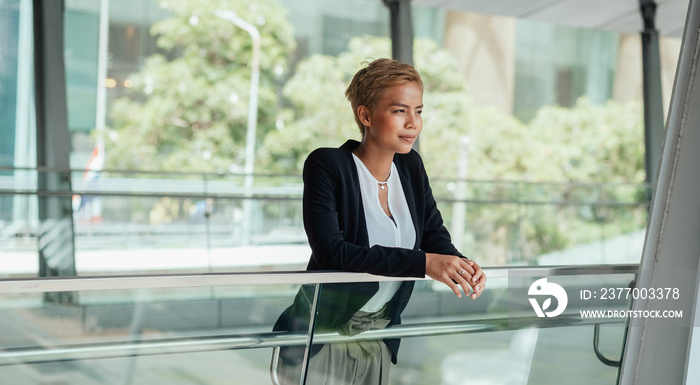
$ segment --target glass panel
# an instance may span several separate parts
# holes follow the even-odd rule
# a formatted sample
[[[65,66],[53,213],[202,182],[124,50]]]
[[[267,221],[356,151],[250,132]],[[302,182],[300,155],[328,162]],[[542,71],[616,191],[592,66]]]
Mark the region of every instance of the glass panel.
[[[110,251],[144,249],[153,261],[173,253],[207,252],[208,258],[169,264],[155,263],[149,268],[193,271],[303,269],[309,254],[301,221],[299,172],[307,153],[319,146],[339,146],[347,137],[358,137],[342,92],[348,80],[366,58],[389,55],[389,13],[385,5],[373,0],[337,1],[310,0],[227,4],[244,20],[254,25],[269,44],[263,44],[254,169],[258,173],[285,172],[289,177],[254,176],[253,199],[248,199],[245,177],[236,174],[244,170],[252,44],[246,31],[213,15],[218,3],[184,4],[146,0],[109,2],[108,40],[98,40],[102,11],[98,2],[70,0],[66,3],[66,81],[72,142],[71,165],[87,172],[74,176],[73,188],[84,196],[74,217],[78,274],[138,273],[138,267],[109,262],[110,272],[80,264],[81,254],[106,262]],[[641,115],[638,106],[599,107],[609,99],[627,100],[614,89],[631,61],[619,53],[627,37],[530,21],[429,7],[412,9],[416,31],[415,62],[426,83],[426,129],[422,137],[423,155],[431,177],[454,177],[462,148],[456,139],[469,136],[469,157],[465,157],[464,174],[474,178],[552,180],[586,180],[598,176],[583,159],[592,159],[603,180],[638,181],[642,165]],[[633,237],[645,228],[645,195],[624,194],[596,185],[486,181],[457,182],[432,178],[434,190],[453,236],[463,252],[490,266],[555,263],[568,248],[586,247],[606,249],[620,237]],[[622,152],[607,147],[586,158],[568,156],[602,143],[565,142],[563,133],[573,127],[618,129]],[[103,169],[166,170],[174,173],[131,174],[103,172],[97,182],[110,196],[87,195],[94,174]],[[609,251],[600,251],[574,263],[608,262]],[[529,123],[518,122],[513,116],[528,120],[542,110],[556,117]],[[221,44],[207,33],[212,30],[225,31],[232,38]],[[248,261],[252,246],[256,255],[268,255],[257,264]],[[0,213],[10,212],[8,197],[1,196]],[[586,94],[593,104],[577,105],[575,100]],[[541,138],[551,138],[553,147],[565,149],[562,157]],[[148,196],[114,194],[128,190]],[[551,104],[572,107],[546,110]],[[451,208],[453,199],[468,201]],[[632,252],[625,261],[639,260]],[[327,111],[348,111],[342,116]]]
[[[34,105],[33,76],[33,44],[32,21],[32,4],[30,0],[11,0],[0,3],[0,44],[2,51],[0,58],[0,168],[9,167],[30,167],[36,165]],[[12,218],[12,198],[0,196],[0,221],[6,221]],[[11,176],[12,172],[0,170],[0,177]]]
[[[433,189],[446,225],[452,236],[453,241],[464,254],[479,261],[482,266],[521,265],[578,265],[608,263],[637,263],[641,256],[641,248],[646,225],[649,202],[645,197],[646,189],[643,184],[605,184],[539,183],[501,181],[472,181],[462,182],[440,178],[432,181]],[[465,183],[466,194],[455,199],[458,183]]]
[[[37,263],[35,230],[37,226],[37,202],[36,197],[18,194],[36,186],[36,173],[23,168],[36,166],[33,72],[32,2],[28,0],[12,0],[0,2],[0,75],[0,277],[34,274],[37,269]]]
[[[105,171],[96,173],[97,177],[85,184],[85,176],[73,176],[81,182],[80,203],[75,206],[76,254],[79,261],[78,270],[82,275],[130,274],[154,271],[180,271],[195,272],[273,270],[299,270],[304,268],[310,253],[301,223],[300,185],[297,177],[256,176],[251,191],[252,199],[246,199],[243,175],[233,175],[144,173]]]
[[[498,384],[511,385],[568,383],[583,384],[616,384],[617,368],[606,366],[596,359],[591,350],[593,326],[542,329],[532,328],[471,334],[458,334],[438,336],[403,338],[398,365],[392,368],[392,384],[397,385],[409,384],[414,385],[430,383],[449,385],[484,384]],[[606,336],[606,343],[616,347],[618,356],[625,340],[618,334]],[[625,328],[615,328],[615,332],[623,332]]]
[[[336,56],[346,50],[351,39],[360,36],[389,36],[389,14],[386,6],[373,0],[337,1],[265,1],[252,5],[245,2],[216,2],[204,1],[181,4],[152,0],[104,1],[109,9],[102,9],[99,2],[68,0],[66,4],[66,70],[70,128],[72,137],[72,167],[91,168],[90,155],[99,148],[105,168],[139,170],[184,170],[214,172],[243,171],[249,98],[254,93],[250,75],[253,43],[250,35],[238,25],[215,16],[217,8],[232,11],[245,23],[258,31],[262,39],[258,96],[257,133],[256,170],[262,166],[272,171],[284,168],[286,159],[265,159],[267,150],[261,145],[267,134],[282,129],[291,112],[286,110],[291,102],[282,93],[285,84],[296,71],[295,63],[316,54]],[[226,31],[216,39],[208,33],[212,30]],[[109,37],[101,40],[99,31],[105,31]],[[307,87],[301,87],[304,93],[310,93]]]
[[[158,383],[181,384],[203,383],[210,384],[269,384],[272,346],[281,344],[291,347],[301,344],[299,351],[303,352],[308,331],[296,325],[294,332],[272,332],[273,326],[285,309],[291,305],[300,285],[271,284],[251,286],[227,286],[191,288],[133,289],[73,292],[71,303],[56,303],[57,293],[35,294],[5,294],[0,297],[0,351],[0,377],[7,383],[37,383],[49,380],[79,384],[149,384]],[[296,313],[310,315],[310,309],[297,302]],[[314,284],[308,287],[313,294]]]
[[[476,301],[456,297],[445,285],[432,281],[382,282],[384,289],[395,284],[396,294],[373,302],[378,283],[349,283],[323,284],[315,318],[314,345],[307,375],[314,378],[351,376],[364,370],[389,370],[389,384],[403,384],[491,382],[510,384],[564,383],[572,373],[580,373],[580,383],[614,383],[628,319],[601,316],[605,311],[629,309],[631,298],[600,299],[601,288],[627,288],[636,275],[632,273],[603,271],[531,270],[491,270],[486,292]],[[146,379],[184,383],[198,379],[212,384],[232,380],[228,377],[233,370],[241,384],[269,384],[271,362],[282,384],[299,383],[316,285],[288,285],[282,284],[191,287],[187,277],[181,277],[178,288],[87,290],[75,292],[3,294],[0,298],[1,323],[0,344],[0,376],[28,383],[38,376],[52,374],[75,383],[145,383]],[[562,287],[569,297],[562,314],[540,318],[530,299],[534,296],[545,311],[551,310],[531,287],[543,275]],[[385,367],[381,362],[388,363],[396,351],[398,364]],[[259,275],[261,281],[272,280],[275,275]],[[147,280],[170,278],[166,277],[143,277]],[[561,296],[555,295],[556,302],[558,310]]]
[[[39,234],[50,235],[53,243],[65,251],[60,259],[71,260],[78,275],[142,274],[156,272],[194,272],[274,270],[301,270],[306,266],[310,252],[301,223],[301,187],[297,177],[258,176],[252,189],[252,199],[245,199],[242,176],[215,176],[203,174],[144,174],[109,171],[91,172],[74,171],[70,173],[16,169],[13,176],[0,176],[0,196],[12,203],[7,221],[0,221],[0,274],[10,277],[39,275]],[[73,213],[72,224],[60,228],[49,224],[42,230],[39,219],[40,206],[45,214],[64,212],[59,207],[72,207]],[[70,215],[60,215],[64,223],[70,220]],[[65,181],[71,180],[71,192]],[[247,205],[250,215],[245,215]]]
[[[5,276],[13,277],[22,276],[75,276],[75,269],[73,243],[73,227],[71,215],[71,205],[70,172],[41,172],[21,168],[15,170],[10,178],[0,178],[3,191],[1,195],[13,203],[12,219],[0,226],[0,238],[4,241],[0,247],[0,265]]]
[[[142,274],[152,272],[228,272],[284,270],[289,271],[304,270],[310,251],[302,223],[301,202],[302,184],[297,176],[255,175],[251,199],[246,199],[245,176],[235,174],[141,173],[109,171],[92,172],[72,171],[72,193],[62,181],[68,173],[17,169],[12,176],[0,177],[0,190],[12,203],[12,220],[2,223],[0,254],[1,272],[8,277],[40,275],[37,234],[52,235],[57,245],[67,246],[74,242],[74,265],[78,275]],[[515,265],[577,265],[607,263],[637,263],[641,254],[649,202],[638,198],[646,193],[643,185],[584,185],[470,181],[467,197],[455,202],[450,197],[450,181],[437,179],[434,190],[445,222],[460,250],[484,266]],[[42,233],[39,224],[39,205],[73,206],[73,233],[68,229]]]
[[[586,301],[579,298],[579,292],[584,289],[599,287],[627,287],[634,278],[632,273],[568,275],[551,277],[563,287],[569,295],[568,308],[559,318],[540,319],[527,300],[521,305],[512,301],[513,291],[527,297],[530,282],[513,280],[493,269],[494,276],[489,279],[486,292],[476,301],[457,297],[443,284],[432,281],[420,281],[403,285],[414,285],[409,301],[402,311],[401,304],[408,292],[401,289],[378,315],[373,308],[368,314],[351,313],[356,309],[363,310],[364,304],[373,294],[372,284],[323,285],[314,338],[317,354],[310,359],[308,376],[318,379],[331,376],[342,377],[366,369],[371,371],[374,365],[390,372],[389,384],[458,384],[481,383],[518,384],[566,383],[571,373],[579,373],[580,383],[616,383],[618,368],[602,362],[593,350],[594,332],[599,333],[598,352],[611,361],[619,360],[624,343],[626,320],[622,319],[585,318],[580,310],[628,309],[632,300],[610,301]],[[391,360],[394,342],[388,342],[392,338],[401,338],[397,365],[382,366],[381,361]],[[395,316],[401,312],[401,325],[390,322],[387,328],[381,320]],[[604,325],[596,332],[596,322]],[[556,357],[556,363],[552,365],[552,357]]]

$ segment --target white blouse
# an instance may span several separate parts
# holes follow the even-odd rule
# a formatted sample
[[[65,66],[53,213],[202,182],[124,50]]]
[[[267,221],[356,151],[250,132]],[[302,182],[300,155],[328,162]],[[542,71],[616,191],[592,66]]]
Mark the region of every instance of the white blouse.
[[[416,239],[415,229],[395,163],[392,162],[390,175],[387,181],[388,195],[388,206],[394,220],[386,214],[381,206],[379,199],[379,182],[373,176],[359,158],[353,153],[353,157],[357,169],[370,247],[375,245],[413,249]],[[359,310],[366,312],[375,312],[380,310],[398,291],[401,282],[388,281],[379,283],[379,291]]]

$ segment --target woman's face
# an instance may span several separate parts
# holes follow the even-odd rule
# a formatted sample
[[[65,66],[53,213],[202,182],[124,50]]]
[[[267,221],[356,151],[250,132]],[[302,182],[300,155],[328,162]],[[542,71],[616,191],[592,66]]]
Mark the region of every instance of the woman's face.
[[[360,106],[362,110],[358,111],[362,122],[366,126],[363,138],[363,143],[367,148],[384,152],[400,153],[404,154],[410,152],[413,144],[422,130],[422,119],[421,115],[423,107],[422,98],[422,90],[417,82],[410,82],[386,88],[374,112]]]

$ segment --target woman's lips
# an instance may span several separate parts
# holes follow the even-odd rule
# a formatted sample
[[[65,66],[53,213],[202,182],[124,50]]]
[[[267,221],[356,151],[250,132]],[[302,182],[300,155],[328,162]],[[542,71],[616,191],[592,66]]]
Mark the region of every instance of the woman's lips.
[[[400,139],[410,142],[414,142],[416,138],[416,136],[400,136]]]

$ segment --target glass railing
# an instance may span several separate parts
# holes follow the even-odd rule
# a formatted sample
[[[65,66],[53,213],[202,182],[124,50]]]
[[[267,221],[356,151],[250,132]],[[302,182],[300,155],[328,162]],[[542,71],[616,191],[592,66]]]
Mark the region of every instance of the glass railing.
[[[594,286],[628,287],[637,274],[636,264],[580,268],[514,269],[485,269],[489,279],[486,292],[478,300],[458,299],[448,288],[431,280],[400,281],[414,288],[405,294],[405,308],[399,312],[402,322],[355,333],[327,321],[346,310],[336,305],[340,293],[352,303],[372,281],[390,282],[391,278],[349,273],[294,273],[204,274],[38,279],[9,279],[0,281],[0,376],[4,383],[40,383],[47,381],[87,384],[268,384],[280,381],[280,365],[299,364],[291,383],[304,383],[304,379],[320,375],[313,362],[324,346],[364,346],[382,340],[400,339],[396,365],[391,366],[389,384],[468,384],[615,383],[626,330],[625,319],[584,317],[580,311],[601,305],[586,303],[577,293]],[[566,311],[554,318],[539,318],[527,302],[514,302],[512,298],[528,295],[529,281],[522,276],[548,276],[570,293]],[[289,331],[274,331],[279,318],[294,302],[299,322]],[[629,309],[630,299],[605,304],[610,309]],[[56,301],[57,293],[71,293],[69,301]],[[289,369],[281,374],[289,380]]]
[[[310,253],[303,228],[301,203],[302,183],[298,175],[255,175],[252,189],[245,189],[245,175],[235,174],[139,173],[115,171],[87,172],[81,170],[61,171],[26,169],[4,169],[0,175],[0,277],[36,276],[40,268],[39,248],[48,244],[38,239],[40,234],[73,239],[75,272],[79,275],[238,272],[304,269]],[[648,209],[645,185],[619,184],[567,184],[490,181],[456,181],[435,178],[432,184],[443,218],[458,248],[485,266],[522,265],[563,265],[639,263]],[[42,233],[40,214],[50,205],[59,207],[59,212],[73,211],[63,219],[72,220],[62,232]]]

